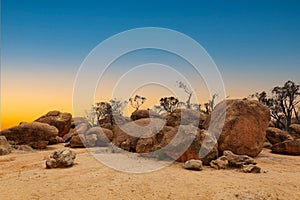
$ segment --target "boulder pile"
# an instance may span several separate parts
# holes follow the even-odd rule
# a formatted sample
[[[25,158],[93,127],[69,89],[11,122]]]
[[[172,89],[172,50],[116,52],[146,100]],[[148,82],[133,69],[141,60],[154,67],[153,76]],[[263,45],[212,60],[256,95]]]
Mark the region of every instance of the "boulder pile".
[[[185,162],[191,160],[200,160],[202,164],[207,165],[218,166],[215,168],[223,168],[232,167],[233,163],[232,159],[238,159],[232,155],[246,155],[252,157],[256,157],[262,150],[266,137],[266,132],[270,119],[270,113],[268,108],[256,101],[248,100],[228,100],[218,104],[212,114],[208,116],[195,110],[177,109],[170,113],[161,115],[148,110],[138,110],[132,113],[132,116],[129,118],[114,114],[108,115],[99,121],[99,126],[95,127],[85,118],[79,117],[72,118],[71,113],[64,113],[57,111],[51,111],[39,118],[33,122],[23,123],[17,126],[1,131],[0,134],[6,137],[10,141],[18,145],[28,145],[34,148],[42,149],[47,147],[47,145],[57,143],[67,143],[67,146],[74,147],[89,147],[114,146],[127,151],[139,153],[142,155],[158,156],[176,160],[180,162]],[[216,135],[215,128],[220,125],[219,121],[223,115],[225,120],[220,136]],[[62,152],[56,152],[48,163],[51,166],[55,166],[54,158]],[[282,141],[283,136],[279,136],[279,141]],[[277,141],[277,136],[271,136]]]

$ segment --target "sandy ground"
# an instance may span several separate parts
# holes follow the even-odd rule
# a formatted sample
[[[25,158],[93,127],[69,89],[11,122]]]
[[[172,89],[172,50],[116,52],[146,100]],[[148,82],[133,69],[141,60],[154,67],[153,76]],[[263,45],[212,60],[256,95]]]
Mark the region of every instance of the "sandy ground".
[[[64,169],[45,169],[45,161],[51,152],[55,149],[59,149],[64,148],[62,144],[51,146],[46,150],[42,151],[24,152],[15,150],[13,153],[0,157],[0,200],[13,199],[114,199],[199,199],[203,200],[214,199],[251,199],[255,200],[262,199],[280,199],[285,200],[289,199],[296,200],[300,199],[300,157],[271,154],[266,148],[256,160],[265,173],[257,174],[247,174],[239,172],[236,170],[215,170],[209,167],[205,167],[203,171],[191,171],[183,169],[181,163],[175,163],[163,169],[149,173],[135,174],[120,172],[105,166],[84,149],[74,149],[77,153],[76,163],[73,167]],[[109,156],[117,161],[119,159],[115,154]]]

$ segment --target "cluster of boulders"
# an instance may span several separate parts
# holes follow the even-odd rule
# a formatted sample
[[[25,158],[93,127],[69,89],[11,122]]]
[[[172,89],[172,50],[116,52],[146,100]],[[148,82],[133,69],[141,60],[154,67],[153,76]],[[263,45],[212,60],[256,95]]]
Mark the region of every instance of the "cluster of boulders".
[[[294,149],[290,151],[291,147],[299,146],[299,140],[295,138],[300,129],[298,125],[291,125],[292,134],[268,127],[270,119],[270,112],[268,108],[257,101],[244,99],[242,100],[227,100],[220,103],[216,106],[213,113],[208,116],[194,110],[178,109],[170,113],[161,115],[149,110],[137,110],[133,112],[130,118],[114,114],[108,115],[99,121],[99,126],[92,126],[90,122],[85,118],[78,117],[72,118],[71,113],[64,113],[57,111],[52,111],[32,122],[25,122],[0,132],[1,137],[5,136],[8,141],[15,146],[27,145],[33,148],[40,149],[46,148],[49,144],[64,143],[72,148],[79,147],[113,146],[127,151],[134,152],[144,155],[159,156],[174,159],[181,162],[185,162],[191,160],[200,160],[202,164],[211,166],[218,169],[229,168],[233,166],[232,155],[243,156],[237,160],[243,160],[245,156],[255,157],[262,151],[267,135],[267,140],[273,145],[272,150],[278,153],[280,148],[286,151],[297,153]],[[254,162],[249,165],[244,163],[240,165],[234,164],[240,168],[247,171],[257,171],[257,168],[252,166]],[[3,150],[5,145],[0,142],[0,152],[9,152],[9,150]],[[48,163],[54,163],[53,159]]]
[[[210,162],[210,166],[215,169],[237,169],[243,172],[248,173],[259,173],[261,172],[261,168],[256,165],[257,164],[254,159],[246,155],[237,155],[233,153],[230,151],[224,151],[222,156]],[[191,160],[186,161],[182,166],[186,169],[196,170],[200,170],[199,171],[203,169],[203,162],[200,160],[191,159]]]
[[[69,113],[64,113],[57,111],[50,111],[45,115],[39,118],[33,122],[22,122],[17,126],[12,127],[1,131],[0,134],[1,136],[5,136],[10,143],[14,147],[18,148],[23,146],[21,145],[27,145],[35,149],[44,149],[50,144],[54,144],[60,142],[64,142],[62,136],[70,131],[72,119],[72,115]]]
[[[290,127],[290,132],[285,131],[274,127],[268,127],[266,133],[267,140],[270,144],[269,146],[271,149],[273,153],[285,154],[296,155],[300,155],[300,124],[292,124]]]
[[[161,115],[148,110],[138,110],[132,113],[131,120],[121,116],[108,116],[100,121],[100,127],[92,127],[85,118],[75,118],[71,126],[71,131],[62,138],[72,147],[88,147],[113,145],[127,151],[139,153],[142,155],[148,155],[164,157],[174,159],[181,162],[185,162],[192,159],[199,160],[205,165],[211,165],[211,161],[219,162],[217,159],[224,160],[224,151],[230,151],[235,154],[256,157],[263,149],[266,136],[266,132],[270,119],[270,113],[268,108],[256,101],[248,100],[228,100],[217,105],[212,115],[208,116],[194,110],[178,109],[169,114]],[[220,128],[223,124],[218,122],[223,119],[224,121],[224,126]],[[222,130],[219,136],[218,130]],[[199,154],[200,150],[205,154]],[[187,148],[183,144],[188,144]]]
[[[93,127],[86,118],[74,117],[69,113],[64,113],[57,111],[51,111],[33,122],[23,123],[17,126],[1,131],[0,135],[5,136],[7,140],[16,145],[28,145],[33,148],[40,149],[46,148],[48,144],[65,143],[71,147],[89,147],[113,145],[127,151],[143,154],[156,153],[183,162],[193,159],[200,160],[206,165],[210,165],[210,162],[223,155],[224,150],[228,150],[239,155],[247,155],[253,157],[257,156],[261,151],[263,147],[266,135],[266,130],[270,120],[270,113],[268,108],[256,101],[243,99],[245,100],[230,100],[224,101],[217,105],[211,116],[207,116],[195,110],[179,109],[167,114],[161,115],[149,110],[138,110],[132,113],[131,119],[123,116],[112,114],[100,120],[100,126]],[[200,148],[204,154],[199,155]],[[222,128],[223,123],[218,123],[224,119],[224,125]],[[186,148],[184,144],[188,145]]]

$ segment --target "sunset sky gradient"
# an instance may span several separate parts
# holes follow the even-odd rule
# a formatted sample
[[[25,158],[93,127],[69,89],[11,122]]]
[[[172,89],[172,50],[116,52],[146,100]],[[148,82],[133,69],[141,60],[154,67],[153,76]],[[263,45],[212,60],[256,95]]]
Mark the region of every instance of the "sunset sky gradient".
[[[16,125],[22,121],[31,121],[51,110],[57,110],[72,112],[72,98],[73,86],[77,71],[85,58],[93,48],[102,41],[115,34],[129,29],[141,27],[162,27],[176,30],[189,36],[201,44],[211,56],[221,72],[224,81],[227,94],[231,98],[243,98],[254,92],[264,90],[268,91],[274,86],[283,84],[287,80],[292,80],[300,84],[300,1],[292,1],[200,1],[101,1],[91,0],[83,1],[61,0],[1,0],[1,127],[1,129]],[[164,62],[184,68],[188,66],[172,57],[160,52],[148,51],[139,53],[116,64],[116,70],[120,67],[127,65],[132,65],[138,61],[143,62],[153,61]],[[145,88],[144,94],[142,89],[138,92],[152,99],[144,106],[149,108],[161,94],[157,89],[153,89],[153,97],[151,93],[151,88]],[[209,97],[203,82],[199,82],[199,87],[195,90],[199,101],[206,101]],[[104,94],[97,94],[100,100],[107,98]]]

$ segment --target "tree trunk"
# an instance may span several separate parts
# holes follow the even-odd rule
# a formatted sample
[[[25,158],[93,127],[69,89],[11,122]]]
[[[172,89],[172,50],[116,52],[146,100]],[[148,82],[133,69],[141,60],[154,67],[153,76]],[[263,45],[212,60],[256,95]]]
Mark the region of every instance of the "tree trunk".
[[[191,109],[191,103],[190,102],[192,94],[191,92],[188,97],[188,101],[187,99],[186,104],[187,109]]]

